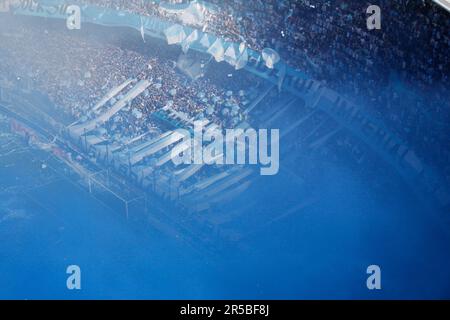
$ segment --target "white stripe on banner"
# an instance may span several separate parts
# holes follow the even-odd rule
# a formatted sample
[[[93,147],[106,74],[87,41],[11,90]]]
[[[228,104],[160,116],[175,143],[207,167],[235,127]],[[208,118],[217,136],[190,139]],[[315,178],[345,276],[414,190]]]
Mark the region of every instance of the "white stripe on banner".
[[[450,0],[432,0],[447,10],[450,11]]]

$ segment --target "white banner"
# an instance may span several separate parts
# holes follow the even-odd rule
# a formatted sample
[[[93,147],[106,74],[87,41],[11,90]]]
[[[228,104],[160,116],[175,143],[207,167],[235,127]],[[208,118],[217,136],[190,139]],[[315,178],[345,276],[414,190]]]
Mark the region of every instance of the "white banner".
[[[450,0],[434,0],[434,2],[435,2],[443,7],[447,10],[450,11]]]

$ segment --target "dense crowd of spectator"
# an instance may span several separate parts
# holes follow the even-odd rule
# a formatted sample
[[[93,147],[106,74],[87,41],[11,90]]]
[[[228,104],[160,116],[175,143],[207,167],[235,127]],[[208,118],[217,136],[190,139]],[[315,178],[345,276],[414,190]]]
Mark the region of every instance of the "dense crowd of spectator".
[[[434,162],[441,158],[450,163],[450,145],[448,137],[450,118],[450,102],[448,86],[450,70],[450,14],[430,0],[405,0],[393,1],[381,0],[377,2],[381,9],[381,30],[368,30],[366,20],[369,15],[365,12],[371,3],[365,1],[297,0],[208,0],[209,5],[203,25],[193,26],[235,42],[245,42],[248,47],[260,51],[266,47],[276,48],[285,62],[365,106],[374,114],[384,121],[403,138],[417,146],[422,157]],[[148,15],[154,15],[181,23],[176,15],[168,15],[160,6],[158,1],[128,0],[79,0],[86,3]]]
[[[243,111],[248,99],[244,90],[232,90],[217,86],[212,78],[206,77],[193,81],[177,69],[176,61],[165,58],[164,54],[152,56],[105,43],[101,43],[60,31],[35,27],[35,28],[13,26],[9,29],[6,25],[0,36],[2,45],[0,52],[3,62],[0,66],[0,78],[21,82],[30,81],[37,90],[47,93],[56,106],[62,111],[71,115],[73,120],[87,120],[98,116],[102,109],[93,110],[95,105],[108,91],[130,79],[135,79],[125,90],[129,90],[140,80],[148,80],[151,84],[146,90],[106,124],[112,133],[119,133],[130,138],[143,134],[156,125],[150,114],[168,105],[174,110],[182,112],[189,118],[199,118],[206,117],[220,125],[228,127],[235,125],[246,117]]]
[[[448,51],[450,43],[448,13],[430,0],[420,0],[378,1],[382,11],[382,31],[367,31],[366,18],[366,10],[371,3],[364,1],[351,1],[341,2],[317,0],[209,0],[214,6],[206,5],[205,18],[198,27],[203,27],[204,31],[213,33],[233,42],[245,42],[249,47],[259,51],[266,47],[275,47],[285,60],[293,66],[330,83],[340,82],[357,90],[364,90],[354,84],[370,79],[381,82],[388,82],[383,72],[392,68],[400,72],[404,71],[407,80],[419,80],[426,84],[432,84],[436,80],[446,80],[448,76],[445,72],[450,66]],[[169,19],[178,20],[177,14],[170,14],[159,5],[159,1],[141,0],[76,0],[83,4],[90,4],[147,15],[154,15]]]
[[[248,47],[258,51],[266,47],[274,48],[288,64],[356,101],[387,123],[389,127],[417,148],[421,157],[431,162],[450,161],[450,140],[447,136],[450,120],[450,103],[448,86],[450,65],[450,14],[429,0],[378,1],[382,15],[381,30],[368,30],[366,25],[367,9],[370,3],[366,1],[296,0],[209,0],[202,23],[190,25],[235,42],[245,42]],[[102,87],[109,87],[137,74],[145,78],[151,74],[154,81],[169,84],[162,86],[160,92],[152,90],[148,93],[155,103],[151,106],[138,99],[139,108],[151,109],[165,101],[188,106],[188,113],[203,113],[216,101],[232,100],[230,104],[239,104],[242,97],[233,92],[236,97],[230,98],[214,85],[206,87],[207,79],[200,80],[198,89],[183,85],[184,79],[175,72],[173,62],[160,61],[161,57],[155,57],[156,61],[148,61],[134,52],[111,47],[103,50],[81,45],[76,53],[88,61],[80,60],[74,71],[78,77],[67,77],[66,73],[52,75],[57,80],[52,91],[56,104],[78,106],[73,113],[83,113],[82,108],[90,105]],[[180,17],[163,9],[159,0],[76,0],[82,4],[90,4],[117,10],[123,10],[144,15],[154,16],[180,23]],[[214,92],[214,97],[198,97],[191,99],[202,88],[208,88],[207,92]],[[66,93],[60,86],[69,87],[75,85],[79,92]],[[99,85],[91,84],[101,78]],[[91,66],[92,71],[86,71],[86,66]],[[150,62],[152,70],[145,69]],[[92,74],[109,74],[104,77]],[[104,83],[106,78],[113,83]]]

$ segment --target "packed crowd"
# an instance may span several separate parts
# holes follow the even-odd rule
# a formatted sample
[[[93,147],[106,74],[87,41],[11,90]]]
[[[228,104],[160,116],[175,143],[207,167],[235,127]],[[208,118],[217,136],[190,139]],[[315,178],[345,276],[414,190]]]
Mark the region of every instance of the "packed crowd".
[[[292,66],[359,102],[384,121],[403,138],[418,148],[420,156],[435,163],[439,158],[450,163],[450,154],[446,154],[450,148],[448,136],[450,119],[449,93],[446,84],[449,80],[450,60],[450,21],[448,13],[429,0],[379,1],[378,5],[382,8],[382,30],[369,31],[366,27],[366,10],[369,5],[367,1],[354,1],[338,2],[327,0],[209,0],[213,5],[206,12],[203,24],[194,26],[232,41],[243,42],[257,51],[267,47],[275,48],[286,62]],[[138,100],[141,109],[146,108],[150,111],[163,101],[174,103],[174,108],[187,109],[189,114],[204,113],[218,102],[231,100],[230,105],[239,104],[244,99],[233,90],[231,98],[212,84],[206,91],[206,79],[201,80],[196,90],[182,84],[185,79],[175,72],[173,63],[156,60],[152,62],[133,52],[112,47],[102,49],[81,45],[74,53],[82,57],[74,69],[77,77],[68,77],[67,72],[51,75],[60,81],[55,81],[50,91],[57,105],[74,105],[74,115],[83,113],[82,108],[92,102],[102,87],[106,89],[140,73],[145,77],[150,73],[155,81],[162,84],[160,92],[152,90],[148,93],[156,104],[150,105]],[[136,0],[77,0],[82,4],[92,4],[108,8],[155,16],[179,22],[179,17],[162,9],[158,1]],[[55,60],[50,53],[59,49],[47,50],[48,61]],[[214,97],[203,94],[198,95],[203,91],[214,92]],[[76,87],[77,91],[66,92],[65,87]],[[153,70],[147,70],[149,61]],[[189,106],[181,108],[178,103]],[[55,59],[64,59],[64,54]],[[212,115],[222,116],[213,111]],[[106,78],[112,83],[104,83]],[[120,61],[129,61],[126,65]],[[46,44],[50,49],[53,44]]]
[[[327,0],[256,0],[252,1],[236,0],[209,0],[204,12],[205,18],[200,27],[207,32],[211,32],[233,42],[245,42],[249,47],[259,51],[266,47],[275,47],[285,60],[293,66],[318,78],[336,84],[336,82],[358,90],[366,89],[353,85],[363,80],[372,79],[379,82],[388,82],[383,71],[394,69],[405,73],[407,80],[419,80],[426,84],[432,84],[434,80],[446,80],[448,76],[445,72],[450,66],[448,51],[450,42],[448,13],[430,0],[413,1],[409,0],[393,1],[382,1],[379,5],[382,9],[382,32],[370,32],[366,26],[366,10],[371,3],[364,1],[348,1],[344,3]],[[153,15],[175,20],[179,19],[178,15],[169,13],[160,6],[160,1],[136,0],[77,0],[83,4],[92,4],[113,9],[124,10],[145,15]],[[346,76],[340,71],[345,71]]]
[[[450,71],[450,14],[430,0],[377,1],[382,11],[382,30],[368,31],[366,23],[367,15],[366,10],[371,3],[364,1],[298,0],[207,0],[215,9],[207,12],[204,24],[201,28],[231,41],[244,42],[252,49],[259,51],[266,47],[275,48],[286,62],[292,66],[359,102],[384,121],[403,138],[417,146],[422,157],[428,160],[444,159],[450,162],[450,154],[435,154],[429,151],[444,153],[450,148],[447,136],[450,111],[448,84]],[[168,15],[156,1],[128,0],[79,0],[87,3],[149,15],[154,15],[179,22],[177,15]],[[430,149],[430,145],[441,146]]]
[[[106,124],[113,134],[119,133],[130,138],[143,134],[155,125],[152,113],[166,106],[185,114],[190,118],[200,118],[205,117],[225,127],[229,127],[244,119],[244,108],[247,98],[244,90],[233,90],[237,86],[226,88],[216,85],[213,79],[206,77],[193,81],[177,69],[176,62],[166,58],[164,54],[153,56],[126,49],[74,35],[65,31],[23,26],[22,27],[5,25],[0,34],[2,63],[0,67],[0,81],[7,81],[21,82],[30,81],[37,90],[48,93],[49,97],[60,110],[71,115],[73,120],[85,121],[97,117],[101,109],[94,111],[94,107],[108,91],[130,79],[134,79],[133,83],[128,86],[127,91],[140,80],[148,80],[151,84],[146,90]]]

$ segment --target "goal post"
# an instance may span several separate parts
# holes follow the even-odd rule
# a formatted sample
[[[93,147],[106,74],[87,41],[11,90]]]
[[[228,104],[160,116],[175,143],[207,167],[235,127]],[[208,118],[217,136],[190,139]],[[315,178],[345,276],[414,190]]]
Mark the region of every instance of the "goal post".
[[[104,170],[91,174],[88,178],[88,183],[89,193],[95,198],[109,208],[117,212],[131,222],[144,222],[147,214],[147,201],[144,193],[132,187],[128,184],[110,173],[109,170]]]

